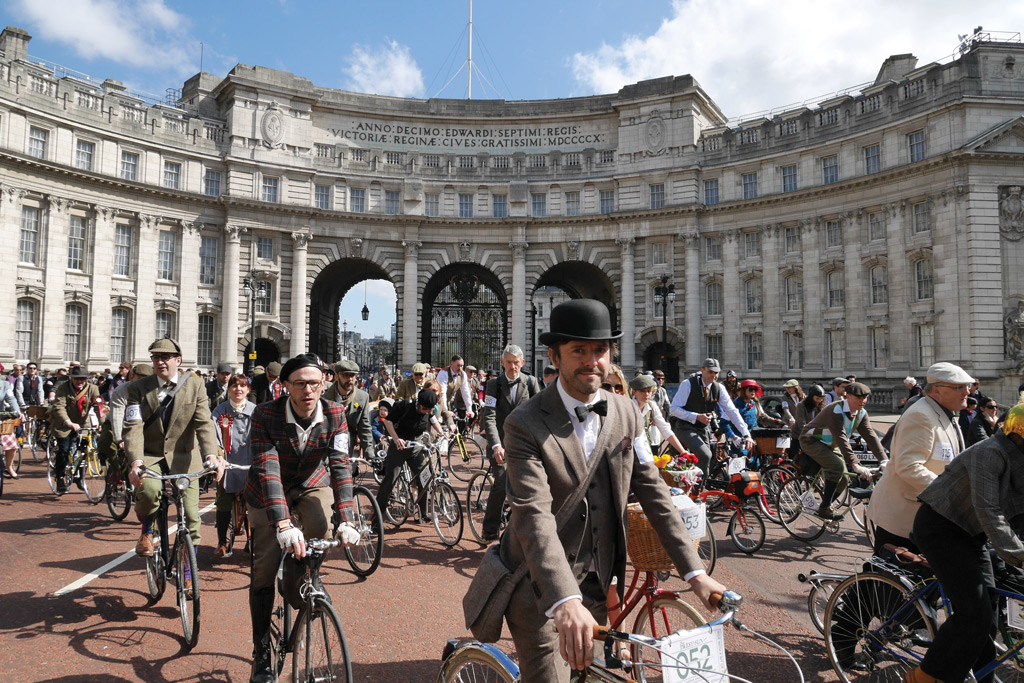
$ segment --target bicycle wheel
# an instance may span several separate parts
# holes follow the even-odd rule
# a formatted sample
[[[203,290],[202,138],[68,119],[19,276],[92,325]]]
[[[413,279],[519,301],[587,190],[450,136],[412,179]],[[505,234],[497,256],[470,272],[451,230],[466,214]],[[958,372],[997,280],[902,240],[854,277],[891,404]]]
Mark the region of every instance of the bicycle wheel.
[[[178,539],[175,545],[175,554],[177,577],[177,599],[185,641],[187,648],[192,649],[198,642],[200,630],[200,598],[198,572],[198,566],[195,555],[195,550],[187,530],[180,530]]]
[[[443,544],[450,547],[458,544],[462,537],[464,525],[462,510],[455,490],[447,482],[438,482],[430,489],[430,514],[434,526]]]
[[[710,576],[715,568],[717,557],[716,540],[709,520],[706,519],[705,534],[701,539],[694,541],[698,555],[704,564],[706,573]]]
[[[824,617],[826,650],[833,668],[844,683],[901,681],[908,670],[917,666],[934,637],[934,624],[919,601],[909,602],[912,594],[900,582],[886,575],[864,573],[849,577],[837,586],[827,604]]]
[[[518,670],[510,659],[505,664],[494,654],[478,644],[473,644],[457,649],[445,659],[435,683],[514,683],[520,680]]]
[[[869,499],[864,499],[850,498],[850,512],[854,521],[860,529],[866,530],[867,518],[867,512]]]
[[[30,427],[25,432],[26,445],[29,447],[33,460],[36,461],[39,459],[39,453],[45,449],[40,444],[37,424],[34,420],[30,423]]]
[[[729,488],[728,466],[728,462],[718,462],[713,460],[710,465],[709,472],[704,485],[704,490],[717,491],[725,491]],[[723,496],[708,496],[706,502],[708,512],[718,509],[722,506]]]
[[[88,454],[82,460],[79,466],[78,475],[81,487],[87,499],[91,504],[95,505],[101,502],[104,498],[105,482],[105,466],[99,463],[98,459],[91,463],[89,461],[95,459],[95,454]]]
[[[488,543],[483,536],[483,520],[487,510],[488,499],[493,483],[493,476],[486,471],[480,470],[470,480],[467,495],[467,513],[470,530],[476,541],[482,544]]]
[[[48,441],[46,450],[47,472],[47,481],[52,493],[57,494],[59,477],[55,470],[56,449]]]
[[[665,636],[681,629],[703,625],[707,622],[696,609],[678,597],[663,595],[640,604],[640,611],[633,625],[632,632],[657,638]],[[633,667],[633,675],[639,683],[663,681],[660,652],[649,648],[633,645],[631,649],[631,657],[634,662],[644,663]]]
[[[344,683],[352,680],[352,673],[348,650],[339,618],[328,601],[320,597],[315,597],[311,609],[303,608],[297,616],[293,632],[292,679],[293,683],[331,682]]]
[[[785,483],[797,475],[791,468],[786,466],[776,465],[768,468],[761,474],[761,481],[763,493],[758,499],[758,504],[763,515],[770,521],[776,524],[782,524],[776,505],[779,491]]]
[[[754,506],[748,505],[737,509],[730,520],[728,530],[734,545],[741,551],[747,554],[752,554],[761,548],[765,539],[766,532],[764,523]]]
[[[110,468],[107,473],[104,495],[109,512],[115,521],[121,521],[126,518],[131,508],[132,500],[123,473],[114,468]]]
[[[21,466],[22,462],[22,457],[21,448],[17,448],[13,450],[13,458],[12,462],[8,464],[15,473],[20,473]]]
[[[811,583],[811,588],[808,595],[807,601],[808,613],[813,624],[820,634],[824,634],[824,620],[827,603],[841,581],[837,579],[826,579]]]
[[[367,576],[373,573],[379,565],[381,560],[384,542],[383,519],[376,501],[368,489],[362,486],[354,486],[353,491],[353,498],[357,518],[356,527],[360,534],[360,540],[358,545],[345,547],[344,551],[353,572],[361,576]]]
[[[827,523],[813,514],[821,504],[821,489],[816,485],[805,490],[803,483],[800,479],[794,479],[784,484],[779,493],[777,506],[782,524],[789,534],[795,538],[807,542],[813,541],[822,535]]]
[[[468,436],[451,438],[447,454],[447,466],[453,477],[461,481],[468,481],[477,470],[484,469],[484,451],[476,440]]]
[[[387,518],[388,522],[395,526],[400,526],[407,520],[411,503],[411,496],[407,482],[400,476],[396,473],[397,478],[386,508],[384,512]]]
[[[153,602],[159,601],[164,593],[166,585],[166,578],[163,557],[158,546],[153,555],[145,558],[148,592],[149,596]]]

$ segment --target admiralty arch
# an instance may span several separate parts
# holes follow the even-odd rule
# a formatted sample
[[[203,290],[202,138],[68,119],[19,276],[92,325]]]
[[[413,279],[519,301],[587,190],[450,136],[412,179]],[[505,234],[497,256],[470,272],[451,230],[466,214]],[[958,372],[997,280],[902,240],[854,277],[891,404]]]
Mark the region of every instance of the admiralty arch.
[[[505,342],[516,343],[532,355],[545,325],[550,291],[605,300],[623,334],[619,360],[625,371],[662,362],[675,380],[710,354],[744,375],[775,385],[789,376],[819,380],[848,372],[889,389],[939,359],[961,363],[1004,403],[1016,393],[1024,354],[1024,46],[978,34],[947,62],[922,64],[911,54],[889,57],[871,84],[836,84],[837,94],[823,101],[733,120],[692,75],[632,83],[614,94],[540,101],[409,99],[367,95],[318,87],[299,75],[240,63],[224,78],[198,73],[166,102],[146,101],[114,79],[99,81],[28,57],[30,35],[10,26],[0,35],[0,326],[0,362],[36,360],[42,368],[78,360],[94,370],[147,356],[148,343],[166,333],[179,338],[189,367],[209,368],[222,359],[240,364],[250,340],[249,273],[265,288],[254,315],[261,361],[310,349],[331,360],[337,355],[338,305],[343,295],[366,279],[388,279],[397,290],[397,362],[404,368],[421,359],[440,364],[454,351],[492,365]],[[664,311],[656,289],[670,283],[675,294]]]

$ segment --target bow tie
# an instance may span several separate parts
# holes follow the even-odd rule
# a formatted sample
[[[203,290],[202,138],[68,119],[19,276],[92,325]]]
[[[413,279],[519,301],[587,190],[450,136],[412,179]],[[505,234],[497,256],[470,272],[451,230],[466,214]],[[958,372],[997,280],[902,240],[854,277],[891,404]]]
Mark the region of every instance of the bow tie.
[[[577,406],[573,409],[578,420],[582,423],[586,421],[588,417],[588,413],[592,412],[600,416],[607,416],[607,400],[601,400],[592,404]]]
[[[506,376],[506,380],[509,386],[515,386],[519,384],[521,380],[521,377],[518,377],[514,380],[509,380]]]
[[[169,389],[174,387],[176,383],[169,381],[167,381],[162,385],[162,389]]]

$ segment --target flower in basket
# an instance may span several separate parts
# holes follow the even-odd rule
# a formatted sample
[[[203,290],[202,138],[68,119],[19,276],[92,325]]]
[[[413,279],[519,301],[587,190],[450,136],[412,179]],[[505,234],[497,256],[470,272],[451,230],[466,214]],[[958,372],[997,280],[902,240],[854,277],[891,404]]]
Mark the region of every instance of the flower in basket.
[[[697,456],[687,451],[677,455],[663,454],[655,457],[654,461],[666,482],[671,486],[687,486],[695,483],[702,473],[696,466]]]

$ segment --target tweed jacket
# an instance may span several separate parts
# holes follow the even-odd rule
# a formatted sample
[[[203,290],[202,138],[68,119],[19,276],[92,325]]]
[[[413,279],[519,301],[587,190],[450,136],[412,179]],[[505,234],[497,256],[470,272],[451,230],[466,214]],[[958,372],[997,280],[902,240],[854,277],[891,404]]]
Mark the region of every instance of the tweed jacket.
[[[879,461],[884,461],[887,457],[877,434],[873,428],[866,410],[862,409],[859,416],[854,416],[852,421],[846,412],[848,405],[845,399],[827,405],[809,422],[805,425],[800,437],[801,442],[807,439],[816,439],[834,448],[838,447],[848,467],[859,465],[859,460],[853,452],[849,439],[850,433],[855,429],[864,439],[869,448]]]
[[[338,384],[334,383],[324,394],[324,398],[330,401],[339,403],[345,407],[347,423],[352,445],[358,444],[360,451],[363,455],[372,452],[374,443],[370,421],[369,396],[367,392],[355,387],[347,400],[341,398],[338,394]]]
[[[414,379],[410,377],[403,380],[399,385],[394,399],[397,401],[409,399],[416,400],[418,393],[422,387],[416,386]]]
[[[152,375],[127,384],[127,399],[123,432],[124,446],[129,462],[141,459],[148,468],[164,460],[172,474],[201,471],[204,457],[218,454],[218,446],[207,397],[205,384],[199,377],[190,373],[181,373],[178,378],[179,387],[168,409],[170,413],[166,430],[160,418],[152,419],[148,427],[144,424],[160,408],[159,391],[162,382],[157,375]]]
[[[973,536],[984,534],[1002,558],[1018,568],[1024,563],[1024,543],[1020,540],[1024,533],[1024,452],[1008,437],[1001,432],[967,449],[947,466],[945,470],[918,496],[920,500]]]
[[[573,516],[560,533],[556,531],[555,515],[563,502],[572,498],[575,488],[588,484],[588,468],[596,457],[607,459],[613,500],[609,502],[619,523],[610,533],[615,545],[603,544],[602,553],[610,553],[611,569],[607,578],[617,577],[620,589],[624,587],[626,522],[626,503],[630,492],[634,493],[681,575],[704,568],[654,463],[640,464],[632,444],[643,434],[643,423],[635,404],[629,398],[600,390],[601,398],[608,400],[608,415],[604,418],[589,462],[554,382],[534,398],[513,411],[504,421],[508,495],[511,507],[511,520],[501,540],[500,557],[511,572],[525,561],[540,612],[545,612],[561,599],[579,593],[579,586],[566,555],[566,548],[577,548],[584,533],[584,522]]]
[[[334,509],[341,511],[346,521],[353,521],[352,482],[349,455],[349,437],[343,405],[321,398],[319,403],[323,418],[322,422],[313,426],[304,451],[300,452],[296,425],[287,423],[288,396],[282,396],[275,400],[260,404],[253,413],[251,431],[252,461],[246,482],[245,495],[247,503],[254,507],[265,508],[271,525],[291,517],[285,494],[293,488],[307,489],[331,486],[334,492]]]
[[[222,389],[219,383],[219,379],[215,377],[214,379],[206,383],[206,390],[209,406],[211,411],[215,408],[222,402],[227,400],[227,386]]]
[[[868,510],[869,518],[878,526],[901,537],[909,538],[919,505],[918,496],[963,450],[963,443],[955,418],[951,421],[941,406],[933,398],[923,397],[906,410],[895,427],[889,464],[873,492]]]
[[[491,380],[486,383],[484,399],[480,412],[481,425],[488,444],[488,455],[494,447],[503,445],[504,427],[505,420],[511,412],[541,391],[539,383],[535,377],[520,373],[517,394],[514,402],[511,397],[511,386],[503,370],[497,378]]]
[[[54,403],[52,409],[52,429],[54,434],[62,438],[67,437],[72,430],[64,424],[69,420],[83,427],[87,426],[86,422],[88,411],[93,399],[100,395],[98,387],[87,381],[83,388],[86,393],[82,409],[79,408],[75,390],[69,379],[61,384],[56,388]]]

